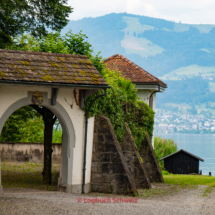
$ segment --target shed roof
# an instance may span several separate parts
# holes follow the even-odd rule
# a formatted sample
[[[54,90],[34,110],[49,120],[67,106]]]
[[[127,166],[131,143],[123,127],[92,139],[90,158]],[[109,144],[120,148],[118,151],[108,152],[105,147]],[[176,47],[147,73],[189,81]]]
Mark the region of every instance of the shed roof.
[[[87,56],[77,55],[64,54],[48,53],[38,52],[20,51],[8,50],[0,49],[0,82],[8,82],[12,83],[19,82],[33,83],[31,84],[40,83],[38,84],[44,83],[53,84],[53,83],[73,85],[86,85],[107,87],[108,85],[104,79],[94,66]]]
[[[169,155],[164,157],[160,159],[160,161],[172,156],[180,152],[183,152],[199,160],[203,162],[205,160],[192,154],[182,149],[178,151]]]
[[[126,78],[131,79],[131,81],[137,85],[148,84],[155,84],[159,85],[163,87],[167,87],[167,84],[166,84],[159,79],[154,76],[143,69],[120,54],[117,54],[105,59],[104,63],[107,64],[107,68],[111,69],[112,70],[116,70],[121,71],[123,76]]]

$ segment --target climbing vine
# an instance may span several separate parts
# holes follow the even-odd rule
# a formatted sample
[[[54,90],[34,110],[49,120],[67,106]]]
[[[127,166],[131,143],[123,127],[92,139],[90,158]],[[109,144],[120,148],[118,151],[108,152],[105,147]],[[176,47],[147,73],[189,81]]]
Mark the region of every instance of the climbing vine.
[[[122,76],[120,72],[116,71],[112,71],[107,69],[102,69],[101,73],[106,81],[112,88],[107,89],[107,97],[102,97],[95,102],[90,111],[90,116],[95,116],[101,114],[107,116],[110,120],[112,124],[119,142],[122,142],[124,133],[124,122],[127,122],[135,139],[136,145],[140,148],[141,143],[145,136],[146,129],[151,137],[152,136],[154,120],[154,111],[145,103],[137,96],[137,90],[135,90],[135,85],[131,81],[126,79]],[[85,101],[85,105],[84,110],[86,111],[91,101],[99,94],[103,94],[103,91],[100,91],[95,94],[89,97]]]

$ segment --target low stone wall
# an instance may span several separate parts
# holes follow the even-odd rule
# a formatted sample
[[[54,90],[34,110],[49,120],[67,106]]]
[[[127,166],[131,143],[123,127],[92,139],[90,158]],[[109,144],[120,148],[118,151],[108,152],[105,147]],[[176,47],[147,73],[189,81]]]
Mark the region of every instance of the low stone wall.
[[[1,161],[18,162],[26,162],[39,163],[43,163],[44,155],[44,144],[42,143],[24,143],[4,142],[0,142],[0,155]],[[62,145],[60,144],[52,144],[53,153],[52,156],[52,162],[55,164],[61,164],[61,155]]]

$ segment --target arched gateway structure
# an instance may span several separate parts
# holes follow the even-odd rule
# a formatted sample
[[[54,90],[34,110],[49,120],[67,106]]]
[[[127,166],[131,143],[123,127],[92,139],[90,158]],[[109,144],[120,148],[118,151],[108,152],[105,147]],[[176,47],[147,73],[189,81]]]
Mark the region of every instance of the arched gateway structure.
[[[0,49],[0,134],[5,123],[8,118],[13,112],[22,107],[27,105],[36,104],[49,108],[58,118],[63,129],[62,152],[62,161],[60,175],[58,182],[59,189],[67,192],[78,193],[84,192],[86,193],[90,191],[91,162],[93,138],[94,118],[90,118],[88,123],[86,157],[86,161],[85,182],[83,187],[83,173],[85,142],[85,118],[83,108],[84,99],[99,90],[108,88],[108,85],[100,74],[93,65],[87,56],[59,54],[20,51],[4,50]],[[0,189],[1,187],[1,179],[0,181]]]

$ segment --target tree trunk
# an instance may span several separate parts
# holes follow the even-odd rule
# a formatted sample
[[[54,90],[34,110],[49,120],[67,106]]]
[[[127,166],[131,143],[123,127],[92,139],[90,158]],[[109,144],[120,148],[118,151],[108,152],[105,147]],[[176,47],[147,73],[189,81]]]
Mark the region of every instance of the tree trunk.
[[[36,105],[31,105],[38,113],[42,115],[44,123],[44,164],[43,173],[42,171],[43,177],[43,183],[46,184],[51,184],[52,182],[52,176],[51,172],[52,166],[52,142],[53,126],[57,118],[56,117],[50,110],[44,107],[40,107]]]
[[[51,119],[49,118],[43,117],[45,127],[44,128],[44,161],[43,178],[43,183],[47,184],[51,184],[52,182],[51,178],[52,160],[52,138],[53,130],[52,117]]]

